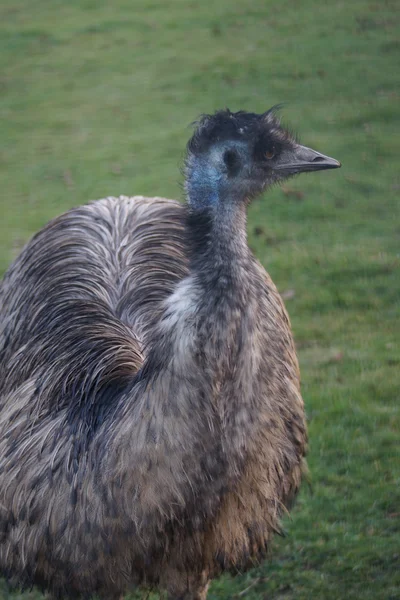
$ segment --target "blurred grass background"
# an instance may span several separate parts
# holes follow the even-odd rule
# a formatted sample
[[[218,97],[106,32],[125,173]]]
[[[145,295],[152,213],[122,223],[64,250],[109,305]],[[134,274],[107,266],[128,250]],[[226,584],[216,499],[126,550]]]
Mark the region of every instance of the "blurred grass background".
[[[0,272],[4,271],[29,237],[47,221],[70,207],[107,195],[142,194],[181,197],[179,168],[191,121],[200,113],[227,106],[233,110],[263,111],[278,102],[287,102],[283,117],[299,131],[303,142],[344,162],[341,171],[301,176],[252,205],[249,216],[249,242],[287,300],[299,352],[311,440],[309,459],[314,493],[305,486],[290,521],[286,522],[288,538],[276,541],[270,561],[237,578],[225,577],[213,584],[209,599],[350,600],[400,599],[400,453],[399,449],[400,279],[399,5],[396,0],[358,0],[323,3],[316,0],[187,1],[135,0],[0,0]],[[0,585],[0,598],[27,599],[31,594],[12,593]]]

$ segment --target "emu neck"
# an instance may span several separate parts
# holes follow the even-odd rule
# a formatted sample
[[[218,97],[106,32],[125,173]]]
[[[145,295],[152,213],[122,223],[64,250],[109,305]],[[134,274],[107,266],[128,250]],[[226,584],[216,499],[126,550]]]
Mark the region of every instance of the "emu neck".
[[[246,209],[244,204],[195,208],[189,203],[187,218],[187,232],[189,255],[189,275],[177,285],[175,290],[165,303],[152,348],[141,375],[147,378],[150,373],[158,380],[164,365],[170,378],[171,371],[178,379],[188,372],[207,369],[209,380],[207,385],[213,385],[214,379],[220,377],[226,363],[230,361],[230,352],[221,352],[221,348],[226,345],[232,349],[236,346],[235,335],[242,327],[243,316],[248,310],[252,289],[253,259],[247,244],[246,227]],[[200,352],[205,362],[202,366],[197,364]],[[206,342],[210,335],[212,331],[212,343]]]
[[[246,224],[246,213],[244,205],[229,206],[218,205],[200,210],[189,209],[187,225],[187,229],[190,252],[190,269],[192,274],[200,275],[217,284],[220,276],[224,274],[234,275],[237,270],[244,266],[249,257],[249,251],[247,243]]]

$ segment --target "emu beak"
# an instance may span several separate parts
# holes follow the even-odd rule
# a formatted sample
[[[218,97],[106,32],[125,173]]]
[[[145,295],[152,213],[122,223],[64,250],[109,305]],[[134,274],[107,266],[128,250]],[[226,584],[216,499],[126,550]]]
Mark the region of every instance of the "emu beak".
[[[341,167],[341,163],[335,159],[325,155],[305,146],[300,145],[296,145],[294,149],[284,154],[275,168],[288,174],[292,174],[338,168]]]

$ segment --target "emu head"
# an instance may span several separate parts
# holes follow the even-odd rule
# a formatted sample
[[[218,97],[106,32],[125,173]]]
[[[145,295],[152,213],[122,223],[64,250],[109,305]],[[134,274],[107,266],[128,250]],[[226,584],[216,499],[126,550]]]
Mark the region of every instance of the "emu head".
[[[228,110],[221,110],[212,115],[205,115],[200,118],[195,131],[187,146],[186,169],[186,188],[189,204],[195,207],[204,208],[228,202],[250,201],[267,187],[299,173],[337,168],[341,166],[338,161],[298,143],[292,134],[281,125],[275,107],[262,114],[258,114],[241,111],[234,113]]]

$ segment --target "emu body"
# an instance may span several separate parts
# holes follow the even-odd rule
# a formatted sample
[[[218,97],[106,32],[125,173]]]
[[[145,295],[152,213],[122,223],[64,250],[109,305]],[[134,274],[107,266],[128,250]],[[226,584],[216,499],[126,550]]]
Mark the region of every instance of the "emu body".
[[[279,517],[295,496],[300,483],[307,438],[297,362],[288,317],[274,284],[249,250],[246,240],[246,204],[265,186],[241,164],[249,184],[239,181],[230,189],[236,160],[250,160],[230,129],[227,135],[230,157],[213,128],[227,113],[204,118],[189,145],[187,167],[188,204],[157,198],[109,198],[72,210],[51,222],[34,237],[8,271],[0,287],[0,571],[14,581],[37,585],[57,596],[115,598],[134,585],[148,585],[167,590],[170,598],[205,599],[208,581],[226,569],[243,569],[264,556],[273,533],[279,531]],[[275,142],[291,144],[270,114],[259,124],[275,129]],[[213,152],[204,187],[200,177],[211,146]],[[252,128],[248,140],[258,139]]]

